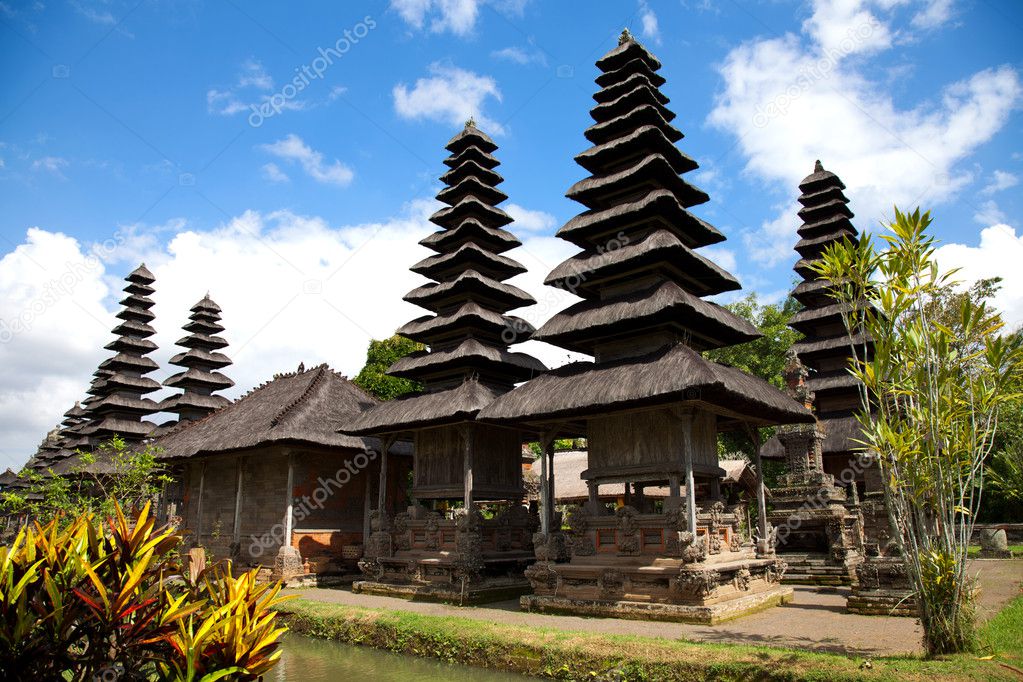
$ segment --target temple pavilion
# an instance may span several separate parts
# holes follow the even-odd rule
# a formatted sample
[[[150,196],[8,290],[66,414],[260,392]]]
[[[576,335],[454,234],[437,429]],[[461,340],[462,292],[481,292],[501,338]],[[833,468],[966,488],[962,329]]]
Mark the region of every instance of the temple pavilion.
[[[703,298],[741,288],[733,276],[699,253],[699,248],[725,240],[720,232],[688,210],[709,200],[707,194],[682,177],[698,165],[673,144],[683,137],[661,91],[660,61],[625,31],[616,47],[600,58],[592,126],[584,132],[592,146],[575,158],[590,175],[571,187],[567,194],[587,209],[564,225],[557,234],[580,248],[580,252],[554,268],[545,283],[573,291],[584,299],[551,318],[532,337],[595,357],[592,362],[578,362],[547,372],[497,399],[479,413],[479,420],[532,429],[540,434],[549,460],[554,437],[588,437],[588,463],[581,475],[588,487],[588,502],[560,519],[549,502],[557,497],[546,461],[542,463],[542,532],[533,540],[538,561],[527,572],[535,594],[521,598],[524,609],[626,617],[713,622],[790,599],[792,589],[778,585],[785,565],[774,557],[766,524],[761,468],[757,465],[760,530],[754,547],[740,508],[727,506],[721,494],[716,435],[722,430],[745,429],[754,437],[758,426],[814,421],[806,408],[760,379],[705,359],[700,351],[746,342],[759,334],[749,323]],[[612,513],[599,502],[601,485],[622,483],[627,496],[639,486],[667,486],[669,495],[658,513],[642,512],[629,503]]]
[[[397,333],[425,344],[429,348],[398,360],[387,373],[421,382],[423,391],[370,408],[343,429],[349,434],[382,437],[384,444],[403,439],[414,444],[412,495],[418,504],[399,510],[386,496],[387,486],[382,478],[373,519],[373,531],[362,566],[366,579],[353,585],[356,591],[456,600],[461,603],[499,598],[529,590],[522,571],[533,559],[532,534],[538,522],[523,506],[524,491],[521,466],[522,433],[518,429],[477,422],[477,412],[515,385],[545,371],[543,364],[529,355],[508,351],[509,343],[527,340],[534,328],[507,312],[536,302],[528,293],[504,282],[526,268],[503,254],[521,243],[505,228],[513,219],[497,206],[508,197],[496,187],[504,179],[497,173],[496,144],[470,120],[446,145],[448,170],[440,177],[445,186],[436,197],[445,205],[429,218],[441,229],[420,242],[436,253],[410,268],[433,281],[409,292],[404,299],[431,312],[399,328]],[[487,504],[489,519],[482,516],[479,505]]]

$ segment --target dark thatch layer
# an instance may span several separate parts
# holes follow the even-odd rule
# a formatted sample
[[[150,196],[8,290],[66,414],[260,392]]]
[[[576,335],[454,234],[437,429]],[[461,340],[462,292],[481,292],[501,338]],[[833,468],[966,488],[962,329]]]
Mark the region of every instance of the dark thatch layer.
[[[820,424],[825,431],[825,439],[822,445],[822,452],[827,455],[838,454],[854,454],[862,448],[863,434],[859,423],[855,415],[823,419]],[[770,459],[785,459],[785,453],[784,448],[778,438],[775,436],[765,441],[761,449],[761,456]]]
[[[161,459],[177,459],[289,443],[361,450],[365,447],[379,449],[378,441],[339,434],[337,430],[344,423],[377,404],[376,400],[324,364],[308,370],[278,375],[272,380],[261,385],[233,403],[199,420],[184,422],[156,441],[156,446],[163,451],[158,455]]]
[[[343,432],[356,435],[395,433],[473,420],[479,411],[504,392],[499,389],[483,384],[474,379],[468,379],[459,386],[446,390],[407,396],[381,403],[350,419],[342,428]]]
[[[644,224],[659,225],[675,234],[688,248],[696,248],[724,241],[725,237],[716,228],[695,216],[684,208],[670,191],[662,189],[649,192],[642,198],[635,201],[620,203],[605,210],[585,212],[571,219],[557,232],[557,236],[584,248],[610,234]]]
[[[677,403],[701,403],[711,410],[715,406],[727,406],[728,411],[754,424],[813,422],[812,413],[765,382],[735,369],[711,362],[683,344],[666,347],[647,356],[599,365],[589,362],[577,362],[552,370],[504,395],[480,412],[480,420],[510,423],[555,420],[561,418],[581,418],[630,408]]]
[[[538,360],[527,354],[509,352],[503,348],[485,344],[471,338],[465,340],[454,348],[442,350],[422,351],[405,356],[394,363],[388,370],[388,375],[415,379],[424,378],[446,369],[462,368],[485,369],[490,373],[503,375],[514,381],[526,380],[547,370],[545,366]]]
[[[574,289],[583,292],[594,291],[601,285],[624,276],[634,279],[637,273],[649,268],[667,270],[673,274],[670,278],[700,297],[740,289],[741,285],[732,275],[708,259],[687,247],[676,235],[666,230],[657,230],[642,239],[600,252],[585,251],[566,260],[554,268],[544,282],[548,285]]]
[[[584,300],[555,315],[534,334],[534,338],[582,353],[593,354],[596,343],[618,336],[635,336],[640,330],[673,329],[682,335],[691,330],[693,346],[702,349],[714,348],[748,341],[761,337],[760,332],[747,321],[716,304],[702,300],[669,280],[653,287],[613,298]]]

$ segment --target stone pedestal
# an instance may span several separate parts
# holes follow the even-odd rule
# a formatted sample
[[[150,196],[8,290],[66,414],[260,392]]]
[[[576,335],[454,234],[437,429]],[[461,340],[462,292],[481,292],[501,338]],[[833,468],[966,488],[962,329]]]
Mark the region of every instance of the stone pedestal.
[[[359,567],[366,579],[353,583],[353,591],[415,600],[448,602],[461,605],[484,603],[517,597],[529,591],[529,584],[522,572],[534,561],[532,539],[539,519],[520,505],[513,505],[493,519],[483,519],[477,510],[459,510],[452,519],[415,505],[396,517],[390,524],[383,523],[375,516],[371,517],[372,536]]]
[[[303,560],[298,549],[291,546],[282,546],[279,550],[274,563],[274,567],[271,573],[271,580],[287,582],[289,580],[300,577],[304,575],[304,569]]]
[[[628,505],[612,513],[593,514],[580,506],[569,509],[567,533],[558,532],[536,538],[538,562],[525,571],[535,593],[519,600],[522,610],[582,615],[713,624],[791,600],[792,589],[779,584],[785,569],[784,562],[772,556],[757,556],[741,536],[739,509],[728,509],[718,501],[698,510],[696,533],[687,531],[685,514],[679,505],[666,504],[669,510],[661,514],[642,514]]]

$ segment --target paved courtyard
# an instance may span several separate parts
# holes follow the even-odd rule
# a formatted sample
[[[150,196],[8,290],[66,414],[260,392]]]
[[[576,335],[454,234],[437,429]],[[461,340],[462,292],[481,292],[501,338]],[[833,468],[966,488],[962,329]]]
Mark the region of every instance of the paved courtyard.
[[[535,627],[725,643],[758,644],[865,655],[891,655],[921,651],[921,631],[916,619],[901,617],[866,616],[844,613],[847,588],[824,589],[796,586],[792,603],[719,625],[711,626],[523,613],[519,611],[517,600],[496,603],[480,607],[460,607],[421,602],[410,602],[394,598],[355,594],[347,589],[312,588],[285,591],[311,600],[356,606],[410,611],[430,615],[451,616]],[[979,609],[982,619],[989,617],[1020,592],[1023,581],[1023,560],[986,560],[971,562],[970,569],[980,575]]]

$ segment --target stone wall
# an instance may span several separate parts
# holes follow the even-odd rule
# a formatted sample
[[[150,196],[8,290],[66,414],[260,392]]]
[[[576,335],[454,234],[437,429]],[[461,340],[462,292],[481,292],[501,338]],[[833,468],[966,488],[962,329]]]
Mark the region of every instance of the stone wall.
[[[341,570],[343,547],[361,544],[368,481],[371,506],[376,507],[379,466],[375,458],[368,458],[360,451],[331,449],[287,448],[283,446],[271,446],[187,462],[182,469],[183,501],[181,507],[182,524],[189,536],[188,545],[202,545],[213,559],[233,558],[238,565],[271,567],[286,536],[287,487],[289,452],[293,455],[292,486],[293,505],[292,546],[299,550],[309,571],[331,572]],[[388,500],[391,511],[402,510],[408,505],[406,494],[410,457],[393,457],[389,457]],[[237,546],[233,547],[239,466],[242,470],[242,493]],[[202,483],[201,524],[198,518],[200,479]]]

